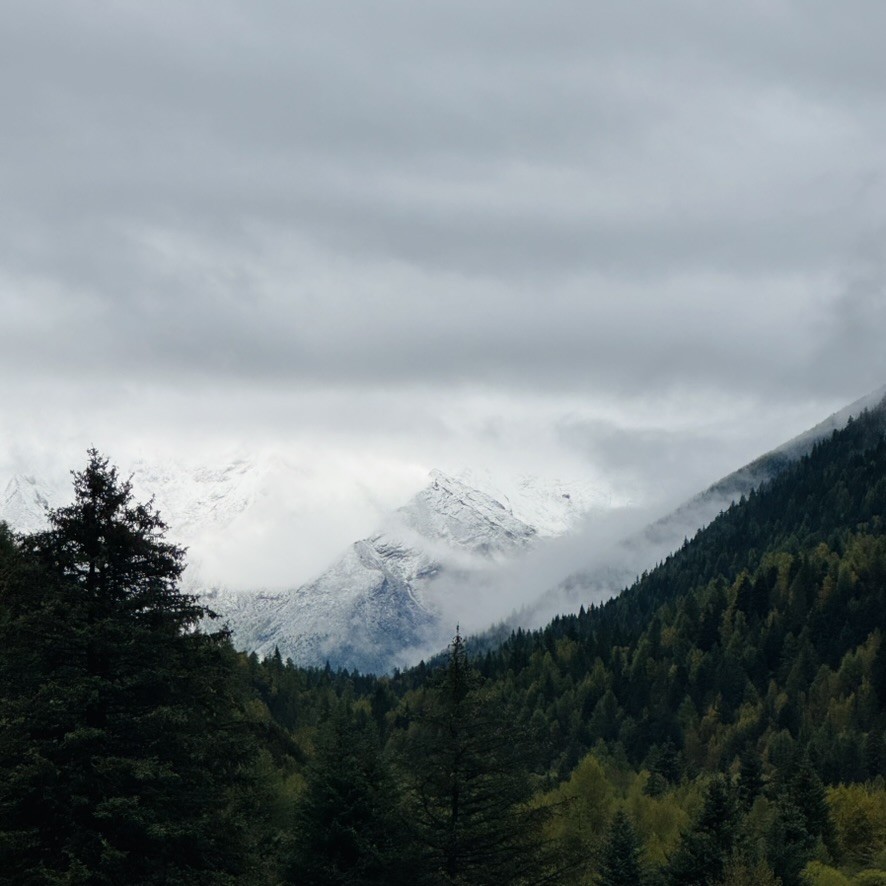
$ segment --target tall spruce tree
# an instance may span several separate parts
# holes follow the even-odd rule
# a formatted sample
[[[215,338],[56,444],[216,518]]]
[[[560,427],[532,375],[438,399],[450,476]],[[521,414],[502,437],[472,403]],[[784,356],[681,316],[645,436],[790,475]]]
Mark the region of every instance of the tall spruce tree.
[[[306,787],[300,797],[296,812],[296,830],[288,882],[302,886],[367,886],[380,883],[410,886],[416,881],[409,857],[409,848],[398,813],[398,792],[381,749],[375,723],[367,712],[353,710],[350,699],[346,698],[339,702],[328,721],[321,726],[314,756],[306,770]]]
[[[739,814],[733,787],[723,776],[716,776],[709,784],[706,790],[702,809],[690,828],[683,834],[679,845],[667,868],[668,881],[674,886],[708,886],[722,880],[735,846]]]
[[[413,836],[424,862],[419,882],[431,884],[471,883],[477,886],[550,882],[552,859],[541,830],[548,812],[529,803],[532,793],[527,762],[533,757],[531,737],[508,717],[505,707],[483,690],[480,676],[468,660],[463,639],[457,634],[449,649],[448,663],[436,684],[426,691],[403,749],[408,769],[407,781]]]
[[[600,869],[597,881],[598,886],[640,886],[643,880],[643,872],[641,862],[641,848],[638,838],[629,818],[623,810],[618,810],[612,820],[602,852],[600,862]]]
[[[84,472],[74,474],[74,503],[49,513],[47,531],[2,543],[0,581],[0,790],[0,884],[188,884],[248,882],[247,825],[237,813],[237,797],[249,779],[255,750],[236,681],[236,658],[224,633],[206,634],[197,629],[207,611],[178,587],[185,553],[165,540],[166,526],[150,504],[133,504],[130,484],[93,449]]]

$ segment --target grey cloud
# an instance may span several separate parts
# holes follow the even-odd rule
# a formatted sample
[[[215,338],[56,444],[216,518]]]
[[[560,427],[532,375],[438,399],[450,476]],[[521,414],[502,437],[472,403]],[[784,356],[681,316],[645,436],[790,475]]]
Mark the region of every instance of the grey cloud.
[[[420,482],[427,468],[485,467],[590,480],[616,502],[629,498],[649,508],[682,499],[886,380],[883,233],[886,226],[885,6],[879,0],[628,3],[401,0],[349,4],[267,0],[161,0],[146,5],[102,0],[35,0],[0,6],[0,318],[0,469],[78,465],[88,444],[119,458],[164,452],[204,459],[212,444],[283,452],[317,471],[316,525],[327,526],[364,476],[389,492]],[[599,517],[582,536],[520,565],[511,591],[528,599],[561,571],[602,555],[609,533],[648,514],[626,510]]]
[[[860,392],[883,367],[865,330],[879,318],[875,301],[847,300],[828,282],[882,223],[884,99],[875,88],[886,67],[878,42],[886,11],[864,0],[837,8],[827,4],[583,4],[422,4],[160,3],[144,7],[106,3],[36,3],[1,14],[0,91],[7,112],[0,169],[0,271],[15,312],[0,334],[4,365],[39,374],[120,372],[131,379],[232,378],[296,385],[485,384],[513,388],[605,389],[633,394],[703,380],[723,390]],[[850,340],[854,354],[835,372],[825,367]],[[868,319],[856,330],[852,310]]]
[[[728,455],[723,452],[718,433],[703,428],[677,430],[666,427],[627,429],[614,423],[601,420],[581,420],[566,418],[559,425],[560,437],[564,445],[581,453],[605,475],[616,480],[620,487],[632,491],[636,501],[641,501],[646,505],[672,505],[706,487],[737,465],[725,459],[735,459],[735,450],[730,447]]]
[[[875,389],[886,376],[886,351],[883,346],[883,333],[886,328],[886,253],[880,243],[868,245],[864,251],[866,255],[845,275],[839,297],[833,302],[830,313],[823,317],[819,332],[819,348],[815,354],[824,369],[824,384],[837,390],[852,380],[863,379],[868,388]]]

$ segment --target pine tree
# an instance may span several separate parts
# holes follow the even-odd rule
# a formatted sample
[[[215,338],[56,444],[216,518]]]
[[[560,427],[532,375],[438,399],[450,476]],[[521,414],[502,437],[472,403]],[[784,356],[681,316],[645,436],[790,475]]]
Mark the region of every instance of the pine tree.
[[[628,817],[623,810],[617,810],[609,829],[606,842],[603,847],[598,878],[598,886],[638,886],[642,882],[641,851],[639,841]]]
[[[236,797],[248,786],[255,750],[236,676],[236,657],[224,633],[206,634],[196,629],[208,611],[178,588],[185,552],[165,540],[166,527],[151,505],[133,504],[130,485],[93,449],[84,472],[74,474],[74,504],[48,513],[49,529],[5,544],[0,587],[0,770],[0,883],[176,884],[246,882],[248,825],[237,813]]]
[[[814,769],[807,753],[803,751],[789,765],[784,767],[770,788],[776,811],[767,836],[767,852],[770,865],[785,886],[798,886],[802,881],[801,870],[816,854],[819,842],[832,856],[836,856],[839,847],[823,784]]]
[[[711,781],[706,791],[702,810],[690,829],[683,836],[674,857],[668,867],[668,879],[673,886],[707,886],[722,880],[735,843],[738,814],[733,788],[721,775]]]
[[[807,830],[815,837],[821,840],[832,856],[836,856],[838,852],[836,833],[828,805],[826,791],[808,756],[803,753],[789,782],[789,793],[792,799],[803,811]]]
[[[298,803],[294,851],[289,866],[289,882],[303,886],[367,886],[378,883],[412,885],[415,881],[413,868],[410,863],[408,842],[403,836],[398,810],[397,790],[382,753],[374,723],[365,712],[354,712],[346,698],[321,728],[317,743],[317,752],[306,772],[306,787]]]
[[[532,791],[527,766],[533,747],[528,735],[509,719],[503,705],[483,690],[480,676],[468,661],[463,639],[457,634],[450,647],[447,665],[436,685],[427,690],[403,749],[412,835],[423,861],[422,884],[472,883],[477,886],[539,883],[549,878],[551,858],[541,830],[548,811],[530,806]]]
[[[739,758],[740,767],[737,785],[738,802],[744,812],[749,811],[755,800],[761,793],[764,787],[762,759],[756,748],[752,745],[748,745],[743,750]]]
[[[776,815],[768,832],[766,841],[768,862],[783,886],[798,886],[802,883],[801,872],[806,863],[813,858],[816,842],[815,836],[809,832],[804,812],[788,794],[778,798],[776,806]]]

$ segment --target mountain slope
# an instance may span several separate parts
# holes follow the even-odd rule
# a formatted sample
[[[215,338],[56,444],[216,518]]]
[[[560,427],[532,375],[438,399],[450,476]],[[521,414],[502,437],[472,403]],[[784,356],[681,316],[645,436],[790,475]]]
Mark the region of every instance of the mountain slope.
[[[675,550],[732,503],[785,471],[860,412],[883,401],[886,387],[852,403],[819,424],[721,480],[666,517],[598,552],[589,568],[567,577],[533,604],[508,617],[515,605],[508,596],[508,578],[521,570],[524,560],[517,555],[531,551],[543,532],[522,521],[498,499],[436,471],[431,484],[399,511],[387,529],[353,545],[340,560],[313,582],[287,593],[226,601],[221,593],[216,601],[234,629],[237,644],[269,656],[277,646],[283,656],[304,664],[332,663],[378,673],[406,666],[444,646],[472,599],[499,597],[497,614],[488,621],[505,618],[508,628],[538,626],[558,613],[576,611],[583,604],[611,597]],[[541,486],[520,503],[522,514],[531,513],[553,536],[571,501],[570,493]],[[503,633],[498,627],[479,643],[486,649]],[[492,485],[501,499],[519,501],[519,490],[508,495]],[[476,483],[490,480],[475,472],[466,476]]]
[[[744,750],[759,755],[773,768],[808,747],[828,782],[854,781],[886,774],[886,757],[864,749],[883,746],[886,723],[886,456],[886,400],[813,449],[740,504],[730,507],[696,536],[619,596],[574,615],[558,617],[542,631],[517,633],[482,659],[486,677],[508,688],[527,719],[541,711],[552,727],[549,764],[568,772],[580,756],[600,740],[623,749],[633,763],[654,769],[662,748],[670,742],[671,773],[727,770]]]
[[[545,591],[536,602],[527,607],[512,619],[511,623],[525,627],[540,626],[558,613],[576,611],[580,605],[605,600],[631,584],[637,576],[655,566],[731,505],[782,473],[812,451],[815,445],[828,438],[866,410],[880,411],[886,395],[886,385],[850,404],[811,428],[720,480],[670,513],[636,532],[631,533],[606,549],[597,551],[587,567],[568,576],[557,585]]]
[[[49,486],[33,475],[23,474],[12,477],[7,484],[0,500],[0,518],[21,533],[30,533],[45,528],[45,513],[48,508],[59,503],[61,499],[60,490]]]

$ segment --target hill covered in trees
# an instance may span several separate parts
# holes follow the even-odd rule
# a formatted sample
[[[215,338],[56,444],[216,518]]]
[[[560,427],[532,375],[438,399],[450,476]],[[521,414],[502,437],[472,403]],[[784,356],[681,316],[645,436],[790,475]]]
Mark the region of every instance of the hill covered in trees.
[[[886,414],[882,404],[853,421],[772,481],[737,503],[616,599],[556,619],[542,631],[517,631],[498,647],[472,657],[458,635],[440,666],[425,664],[387,678],[293,666],[276,654],[263,661],[235,652],[224,632],[201,633],[202,608],[177,589],[183,552],[167,543],[157,514],[131,502],[127,486],[96,452],[75,480],[76,504],[53,513],[50,531],[27,537],[2,536],[0,561],[0,883],[467,883],[832,884],[886,884]]]

